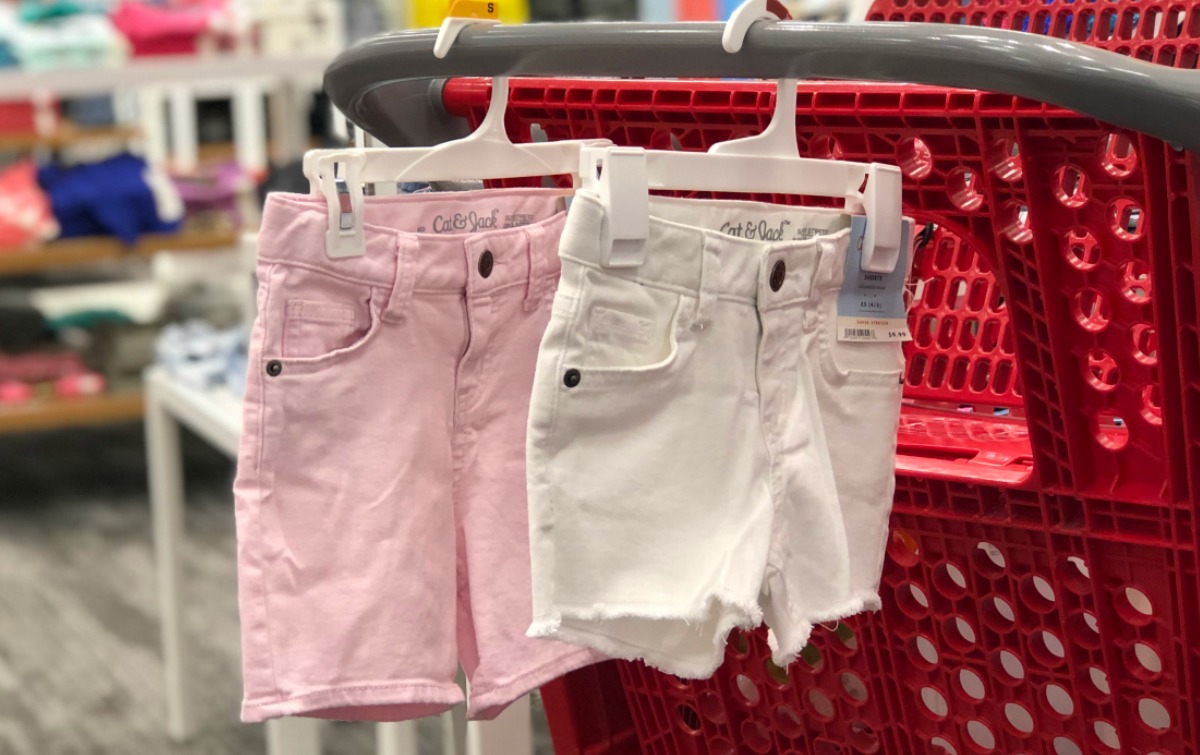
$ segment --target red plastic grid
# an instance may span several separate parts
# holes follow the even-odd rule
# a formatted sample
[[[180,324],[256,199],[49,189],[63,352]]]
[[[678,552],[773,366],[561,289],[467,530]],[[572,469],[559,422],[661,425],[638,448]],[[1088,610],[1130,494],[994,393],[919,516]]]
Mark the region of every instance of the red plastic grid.
[[[1195,69],[1200,58],[1200,7],[1176,0],[1120,0],[1103,3],[1047,3],[1042,0],[973,0],[967,5],[945,0],[876,0],[867,16],[868,21],[901,21],[960,24],[1022,31],[1074,41],[1171,67]]]
[[[1189,500],[1188,458],[1200,458],[1200,413],[1183,414],[1182,401],[1200,402],[1197,319],[1190,194],[1162,191],[1188,174],[1169,146],[1042,103],[986,93],[884,84],[803,83],[798,93],[797,124],[800,150],[803,155],[898,163],[905,173],[905,207],[919,222],[935,222],[939,232],[915,259],[915,271],[928,282],[911,312],[912,330],[905,395],[913,401],[976,406],[975,420],[986,424],[989,407],[1023,407],[1036,477],[1028,479],[1028,458],[1012,454],[1015,466],[999,466],[986,443],[910,442],[899,468],[945,478],[1042,485],[1059,492],[1153,503]],[[774,95],[768,84],[740,82],[667,82],[534,79],[512,83],[507,123],[514,139],[528,139],[535,123],[551,138],[605,137],[619,144],[692,150],[759,131],[769,120]],[[449,112],[479,120],[486,109],[488,82],[463,79],[449,83],[443,95]],[[1180,424],[1167,432],[1188,442],[1165,445],[1163,417]],[[771,201],[804,201],[767,195]]]
[[[658,674],[639,664],[620,664],[626,694],[646,755],[679,755],[896,753],[965,754],[1196,753],[1196,659],[1185,639],[1197,624],[1195,551],[1115,542],[1090,536],[897,512],[882,587],[885,610],[818,630],[798,662],[786,670],[773,665],[762,631],[731,638],[724,665],[710,680],[686,682]],[[1008,494],[991,488],[977,502],[986,509]]]

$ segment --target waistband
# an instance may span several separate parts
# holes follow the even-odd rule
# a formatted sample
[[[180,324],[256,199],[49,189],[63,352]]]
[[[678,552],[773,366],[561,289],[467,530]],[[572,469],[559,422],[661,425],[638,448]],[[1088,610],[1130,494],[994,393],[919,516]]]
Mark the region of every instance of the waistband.
[[[317,270],[330,275],[382,287],[402,288],[409,292],[465,292],[470,296],[556,276],[561,268],[556,249],[566,220],[564,192],[552,189],[487,189],[449,193],[425,193],[364,198],[364,222],[365,254],[355,257],[331,259],[325,252],[326,204],[321,196],[273,192],[267,196],[258,241],[258,259],[261,263],[289,265]]]
[[[794,207],[760,202],[729,200],[704,200],[651,197],[650,220],[643,264],[636,268],[602,268],[607,273],[643,283],[728,300],[782,304],[841,288],[851,217],[839,209]],[[605,212],[597,197],[581,191],[575,195],[559,249],[563,259],[601,268],[599,241]],[[781,279],[779,287],[771,287],[772,274]]]

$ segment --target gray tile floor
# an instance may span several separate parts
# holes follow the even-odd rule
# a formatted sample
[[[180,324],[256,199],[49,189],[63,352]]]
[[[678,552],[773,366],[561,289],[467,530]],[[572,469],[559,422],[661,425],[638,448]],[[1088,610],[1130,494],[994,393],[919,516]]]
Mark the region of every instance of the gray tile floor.
[[[199,755],[251,755],[264,752],[263,727],[237,722],[240,689],[230,462],[194,438],[185,439],[188,498],[185,573],[190,607],[185,621],[195,649],[192,681],[200,733],[187,744],[172,744],[165,735],[162,673],[142,434],[139,425],[0,438],[0,755],[153,755],[160,753]],[[324,741],[327,755],[364,755],[373,751],[373,726],[338,722],[325,728]],[[422,755],[437,752],[438,722],[422,721]],[[548,751],[544,726],[538,726],[539,752]]]

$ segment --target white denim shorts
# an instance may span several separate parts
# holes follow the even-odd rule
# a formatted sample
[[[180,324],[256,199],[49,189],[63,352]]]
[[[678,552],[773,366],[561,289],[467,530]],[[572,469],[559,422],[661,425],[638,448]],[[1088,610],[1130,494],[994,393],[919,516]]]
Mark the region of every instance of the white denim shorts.
[[[719,666],[730,629],[768,623],[774,662],[786,666],[805,645],[814,623],[839,619],[878,604],[877,585],[890,505],[903,359],[899,343],[848,344],[836,341],[836,303],[849,235],[849,218],[841,212],[744,202],[654,198],[644,264],[636,268],[604,268],[597,247],[605,212],[595,197],[581,192],[573,202],[559,250],[564,268],[536,369],[527,443],[534,618],[528,634],[590,646],[613,657],[636,658],[681,677],[707,677]]]

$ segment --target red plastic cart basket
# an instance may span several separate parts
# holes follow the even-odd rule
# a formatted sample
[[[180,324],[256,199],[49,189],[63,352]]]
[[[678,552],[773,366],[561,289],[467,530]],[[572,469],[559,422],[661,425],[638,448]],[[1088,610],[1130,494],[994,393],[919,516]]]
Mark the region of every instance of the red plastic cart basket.
[[[1194,503],[1200,481],[1200,344],[1195,159],[1170,145],[1038,102],[981,92],[888,84],[803,83],[798,96],[797,131],[802,155],[898,163],[905,174],[906,212],[937,229],[913,265],[924,286],[911,314],[896,496],[881,612],[819,629],[800,660],[787,670],[773,666],[761,633],[732,637],[724,666],[708,681],[683,682],[631,662],[567,676],[545,692],[558,752],[682,755],[749,753],[935,753],[1184,755],[1200,747],[1200,619]],[[507,125],[514,139],[528,139],[534,123],[551,138],[604,137],[625,145],[693,149],[760,131],[771,117],[771,84],[537,79],[512,81]],[[1195,11],[1165,3],[1122,2],[1026,8],[1037,29],[1098,29],[1115,10],[1118,29],[1147,29],[1150,11],[1161,6],[1154,34],[1115,48],[1195,66]],[[443,93],[448,111],[479,121],[487,108],[488,82],[457,79]],[[965,6],[928,1],[925,21],[940,7],[945,20],[995,19],[989,3]],[[916,18],[901,2],[878,13]],[[997,12],[1012,26],[1021,4]],[[1126,27],[1126,9],[1142,9]]]

